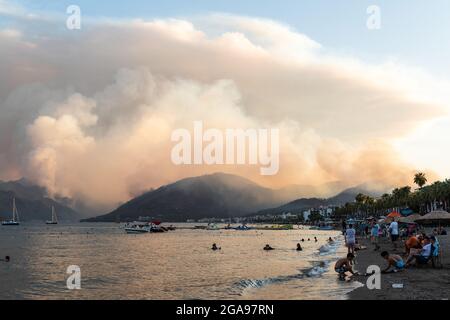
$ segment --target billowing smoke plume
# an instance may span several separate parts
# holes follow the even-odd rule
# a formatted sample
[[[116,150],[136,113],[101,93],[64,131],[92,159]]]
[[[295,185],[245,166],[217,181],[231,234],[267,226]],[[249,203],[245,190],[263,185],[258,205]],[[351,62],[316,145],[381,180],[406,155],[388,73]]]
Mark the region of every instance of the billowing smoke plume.
[[[350,186],[369,182],[383,186],[410,183],[412,170],[390,145],[390,141],[442,112],[438,101],[427,100],[427,86],[418,88],[417,83],[406,82],[389,66],[370,66],[356,61],[324,55],[316,42],[279,24],[269,21],[229,16],[217,16],[198,21],[203,30],[184,20],[135,21],[126,23],[110,22],[90,25],[75,35],[70,31],[50,32],[53,23],[41,22],[38,31],[25,24],[22,32],[10,30],[0,32],[1,71],[0,106],[0,178],[6,179],[23,176],[47,188],[50,193],[79,199],[93,206],[109,208],[145,190],[185,177],[221,171],[242,175],[268,186],[279,187],[290,184],[318,185],[333,181],[340,181]],[[280,172],[275,176],[260,176],[259,166],[174,166],[170,160],[172,130],[180,128],[191,129],[195,120],[201,120],[207,128],[280,128]],[[219,35],[210,36],[207,31],[214,22],[216,29],[224,30]]]

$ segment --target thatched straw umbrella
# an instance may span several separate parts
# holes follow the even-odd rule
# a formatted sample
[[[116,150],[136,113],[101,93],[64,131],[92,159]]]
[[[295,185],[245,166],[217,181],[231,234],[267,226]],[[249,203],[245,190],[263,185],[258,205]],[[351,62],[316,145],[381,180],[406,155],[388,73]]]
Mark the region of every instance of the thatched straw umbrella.
[[[450,223],[450,213],[449,213],[445,211],[434,211],[430,213],[420,217],[415,220],[417,223],[422,224],[446,224]]]
[[[414,214],[406,217],[402,217],[398,219],[398,222],[403,223],[415,223],[415,221],[422,217],[418,214]]]

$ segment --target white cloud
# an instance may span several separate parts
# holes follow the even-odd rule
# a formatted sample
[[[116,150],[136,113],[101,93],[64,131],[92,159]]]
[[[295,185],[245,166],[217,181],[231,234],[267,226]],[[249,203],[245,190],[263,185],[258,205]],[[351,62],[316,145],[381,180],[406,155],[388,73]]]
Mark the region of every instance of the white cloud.
[[[6,90],[0,90],[2,117],[0,121],[0,177],[25,175],[48,187],[50,191],[79,198],[94,204],[108,206],[127,199],[136,192],[187,176],[222,170],[244,175],[267,185],[280,186],[290,183],[311,184],[340,180],[350,185],[370,181],[388,184],[409,183],[411,170],[391,147],[391,142],[407,135],[425,121],[431,121],[448,112],[448,96],[445,90],[446,82],[437,80],[422,71],[391,63],[375,66],[350,58],[331,55],[322,51],[322,46],[306,36],[276,22],[261,19],[226,15],[215,15],[190,21],[177,19],[146,21],[108,21],[84,26],[80,32],[44,33],[53,23],[42,25],[33,41],[33,48],[0,42],[0,51],[7,50],[8,58],[0,61],[0,71],[14,76],[0,79]],[[207,126],[221,128],[232,127],[281,128],[281,172],[275,177],[260,177],[258,167],[174,167],[170,161],[170,130],[182,127],[190,128],[194,120],[202,120]]]

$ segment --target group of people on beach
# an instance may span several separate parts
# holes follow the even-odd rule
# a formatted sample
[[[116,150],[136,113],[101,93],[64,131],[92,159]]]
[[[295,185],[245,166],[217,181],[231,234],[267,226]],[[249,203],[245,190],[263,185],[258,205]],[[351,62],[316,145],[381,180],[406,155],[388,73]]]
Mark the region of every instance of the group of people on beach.
[[[441,227],[433,230],[433,235],[428,235],[424,232],[409,232],[405,237],[403,258],[400,254],[392,253],[385,251],[381,252],[381,257],[387,262],[387,266],[381,271],[382,273],[399,272],[413,265],[417,266],[426,265],[432,259],[434,267],[434,258],[439,256],[440,245],[436,235],[446,235],[445,229]],[[348,249],[347,256],[338,260],[335,265],[335,270],[339,275],[340,280],[345,280],[347,272],[354,276],[359,274],[353,270],[355,255],[355,251],[368,249],[358,244],[356,235],[356,231],[352,224],[349,224],[347,228],[343,231],[345,239],[345,243]],[[381,247],[378,239],[383,236],[384,232],[375,219],[370,222],[370,231],[366,229],[365,233],[370,235],[371,242],[374,246],[374,251],[379,251]],[[393,247],[393,251],[397,251],[400,234],[399,224],[394,217],[393,221],[385,228],[388,234]]]

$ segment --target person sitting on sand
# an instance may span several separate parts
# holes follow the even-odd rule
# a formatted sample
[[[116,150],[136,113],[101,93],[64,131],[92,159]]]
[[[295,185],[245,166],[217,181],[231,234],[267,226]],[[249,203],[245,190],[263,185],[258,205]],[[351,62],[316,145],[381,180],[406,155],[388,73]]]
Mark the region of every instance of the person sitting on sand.
[[[406,241],[405,242],[405,254],[408,255],[410,254],[411,249],[420,249],[422,248],[419,238],[413,235]]]
[[[297,246],[296,251],[302,251],[303,250],[300,244],[301,243],[297,243]]]
[[[274,248],[272,248],[269,244],[265,244],[267,245],[262,249],[267,251],[271,250],[274,250]]]
[[[358,251],[367,249],[368,248],[364,246],[359,243],[357,239],[355,240],[354,251]]]
[[[402,258],[398,255],[394,254],[390,254],[386,251],[382,251],[381,256],[388,262],[388,266],[385,269],[381,271],[382,273],[395,272],[399,271],[404,269],[405,265],[405,264]],[[391,270],[389,269],[394,268]]]
[[[335,265],[335,270],[339,275],[339,279],[341,280],[345,280],[345,272],[349,272],[353,275],[357,275],[358,273],[353,271],[352,266],[354,257],[355,257],[353,253],[348,253],[346,257],[338,260]]]
[[[0,261],[5,262],[9,262],[10,261],[10,257],[9,256],[5,256],[5,258],[4,259],[0,259]]]
[[[406,262],[406,267],[409,267],[412,263],[414,260],[417,267],[419,265],[428,263],[430,256],[431,258],[432,250],[432,245],[428,236],[424,236],[424,244],[422,249],[420,249],[418,253],[413,253],[411,254]]]
[[[219,250],[221,250],[221,248],[217,247],[216,243],[213,244],[211,249],[214,251]]]
[[[350,224],[348,229],[346,230],[345,235],[345,242],[348,249],[348,253],[354,253],[354,248],[356,241],[356,232],[354,228],[353,230],[353,226],[354,225]]]

